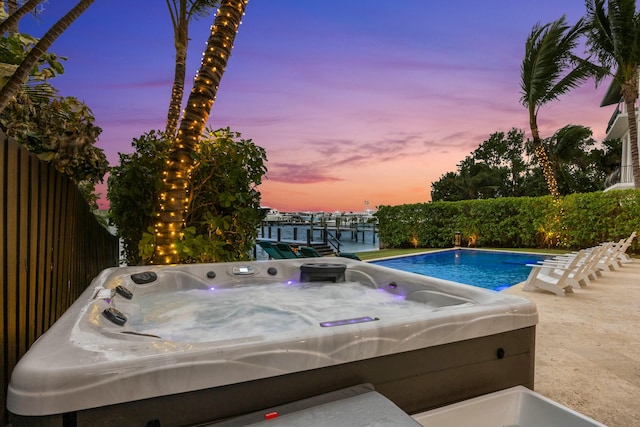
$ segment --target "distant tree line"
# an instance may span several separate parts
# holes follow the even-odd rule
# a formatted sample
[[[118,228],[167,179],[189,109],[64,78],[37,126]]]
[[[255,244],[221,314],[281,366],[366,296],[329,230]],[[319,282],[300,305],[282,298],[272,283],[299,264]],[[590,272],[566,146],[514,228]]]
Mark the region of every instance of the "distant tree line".
[[[431,201],[454,201],[503,197],[541,196],[549,194],[543,170],[535,159],[533,142],[524,139],[524,131],[514,128],[507,132],[495,132],[467,157],[458,164],[456,172],[448,172],[431,184]],[[568,125],[558,130],[552,137],[541,140],[557,179],[558,189],[561,195],[598,191],[604,189],[605,178],[613,173],[620,164],[621,148],[621,140],[606,140],[598,147],[589,128],[578,125]]]

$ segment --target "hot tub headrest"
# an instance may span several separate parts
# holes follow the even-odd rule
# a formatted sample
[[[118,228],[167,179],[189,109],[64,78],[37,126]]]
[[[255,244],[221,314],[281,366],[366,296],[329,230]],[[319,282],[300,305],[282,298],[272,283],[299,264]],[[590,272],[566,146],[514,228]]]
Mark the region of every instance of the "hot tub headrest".
[[[318,263],[307,263],[300,266],[301,273],[300,280],[302,282],[330,282],[337,283],[345,281],[345,275],[346,265],[342,264]]]
[[[151,283],[157,280],[157,274],[154,272],[150,271],[146,271],[144,272],[131,274],[131,280],[135,283],[140,285],[141,284],[146,284]]]

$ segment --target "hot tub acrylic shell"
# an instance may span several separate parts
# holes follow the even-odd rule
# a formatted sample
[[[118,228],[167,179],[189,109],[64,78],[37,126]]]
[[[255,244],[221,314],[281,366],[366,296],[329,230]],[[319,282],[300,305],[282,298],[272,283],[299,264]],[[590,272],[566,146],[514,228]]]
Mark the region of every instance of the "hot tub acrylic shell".
[[[310,259],[149,267],[114,268],[103,271],[52,328],[39,338],[14,369],[7,395],[7,407],[14,416],[16,425],[117,425],[143,425],[155,419],[163,425],[191,425],[251,412],[366,382],[405,411],[415,413],[516,385],[533,388],[536,306],[524,298],[336,257],[330,263],[345,267],[344,279],[425,304],[423,315],[379,317],[374,321],[324,328],[319,326],[298,334],[252,335],[223,341],[185,342],[138,334],[129,324],[118,326],[101,314],[105,308],[115,307],[126,316],[136,311],[136,300],[146,293],[201,288],[245,287],[250,298],[251,286],[300,280],[302,264],[328,265],[327,259]],[[135,284],[131,274],[153,271],[158,279],[147,284]],[[113,291],[119,284],[132,292],[131,301]]]

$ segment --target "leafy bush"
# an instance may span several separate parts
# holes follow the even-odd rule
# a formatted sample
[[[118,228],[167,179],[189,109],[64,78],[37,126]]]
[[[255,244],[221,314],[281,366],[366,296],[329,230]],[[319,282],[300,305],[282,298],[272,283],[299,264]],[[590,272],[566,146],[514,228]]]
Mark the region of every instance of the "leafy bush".
[[[182,263],[199,262],[218,262],[248,259],[257,237],[257,230],[262,218],[260,208],[260,193],[256,190],[266,170],[264,164],[266,157],[265,151],[248,140],[240,139],[241,135],[227,128],[214,131],[207,129],[201,138],[197,150],[193,152],[194,166],[191,172],[190,203],[181,239],[177,244]],[[110,219],[117,228],[119,236],[123,239],[124,258],[129,265],[144,263],[152,256],[154,245],[153,222],[159,206],[157,198],[161,186],[162,166],[167,158],[170,142],[161,131],[152,131],[134,140],[132,144],[136,152],[132,154],[120,154],[120,166],[114,167],[109,180]]]
[[[111,223],[117,227],[117,234],[123,242],[123,261],[130,265],[141,263],[138,246],[143,237],[143,232],[152,227],[155,213],[158,208],[157,193],[161,186],[161,176],[163,164],[166,160],[170,142],[160,131],[151,131],[132,141],[132,146],[135,151],[131,154],[119,153],[119,165],[111,168],[107,195],[110,202],[109,217]]]
[[[0,128],[7,134],[40,158],[71,178],[92,207],[97,210],[96,198],[94,192],[96,183],[101,182],[108,169],[108,162],[102,149],[95,146],[102,129],[95,125],[95,119],[89,107],[74,97],[63,97],[58,95],[56,89],[47,81],[65,71],[60,61],[67,59],[51,53],[45,52],[30,72],[29,78],[15,97],[0,114]],[[0,38],[0,88],[6,83],[38,40],[26,34],[13,34]]]
[[[608,240],[615,241],[629,236],[631,232],[640,228],[640,190],[635,190],[572,194],[555,201],[551,196],[507,198],[430,203],[380,207],[378,211],[380,241],[384,247],[421,247],[440,248],[453,246],[456,231],[461,232],[462,245],[484,247],[558,248],[575,249],[593,246]],[[629,250],[637,253],[639,247],[636,240]]]
[[[222,262],[248,259],[254,246],[262,216],[260,209],[261,196],[256,187],[260,184],[265,173],[266,151],[249,140],[241,139],[241,134],[227,128],[214,131],[207,129],[201,139],[198,150],[193,154],[195,162],[191,175],[191,204],[186,219],[187,227],[184,231],[184,237],[177,247],[183,262]]]

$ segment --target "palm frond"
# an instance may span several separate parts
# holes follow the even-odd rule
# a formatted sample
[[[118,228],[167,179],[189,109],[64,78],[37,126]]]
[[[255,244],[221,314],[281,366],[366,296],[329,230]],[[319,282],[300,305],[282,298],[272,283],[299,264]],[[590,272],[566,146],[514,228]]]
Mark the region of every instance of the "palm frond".
[[[587,45],[593,53],[597,55],[601,62],[605,64],[610,56],[608,52],[613,52],[614,45],[611,28],[605,7],[605,0],[586,0],[586,6],[587,12],[586,16],[587,24]]]
[[[542,26],[538,24],[534,27],[526,43],[525,50],[525,56],[521,69],[522,103],[532,111],[536,111],[542,105],[557,98],[580,85],[590,78],[602,72],[598,67],[587,60],[577,57],[573,52],[578,45],[586,25],[586,21],[582,19],[572,26],[568,25],[564,15],[557,20]]]
[[[636,11],[636,0],[609,0],[606,4],[604,0],[587,0],[587,13],[586,17],[587,23],[587,46],[590,52],[595,55],[603,68],[607,68],[617,81],[621,83],[634,78],[637,68],[640,64],[640,15]],[[615,67],[616,71],[610,71]]]
[[[526,43],[525,56],[522,66],[523,105],[531,107],[538,104],[539,100],[543,100],[562,74],[566,65],[568,53],[565,48],[571,44],[565,34],[570,27],[566,24],[566,20],[564,16],[559,19],[543,26],[536,25]]]
[[[637,49],[636,45],[637,39],[633,30],[636,11],[635,0],[609,0],[608,19],[612,36],[613,52],[613,56],[618,61],[622,58],[628,58],[633,57],[633,51]]]
[[[196,17],[206,17],[210,15],[215,8],[219,6],[220,0],[190,0],[189,15]]]
[[[599,67],[597,67],[587,61],[584,61],[575,66],[567,73],[556,81],[541,100],[541,104],[544,104],[550,101],[555,100],[574,89],[575,89],[598,73]]]

